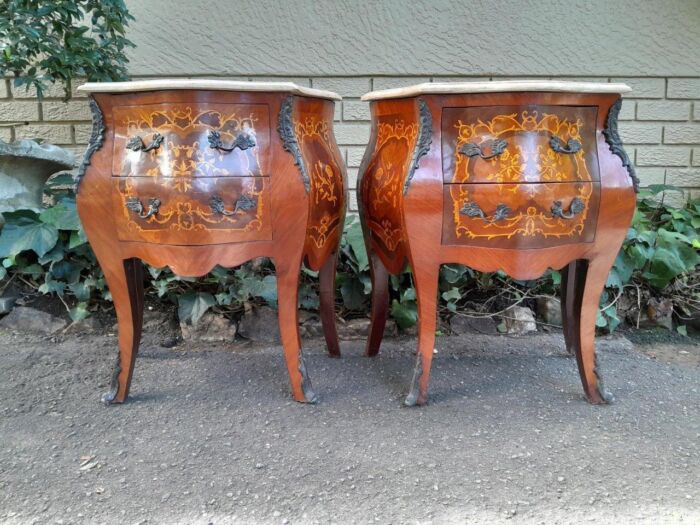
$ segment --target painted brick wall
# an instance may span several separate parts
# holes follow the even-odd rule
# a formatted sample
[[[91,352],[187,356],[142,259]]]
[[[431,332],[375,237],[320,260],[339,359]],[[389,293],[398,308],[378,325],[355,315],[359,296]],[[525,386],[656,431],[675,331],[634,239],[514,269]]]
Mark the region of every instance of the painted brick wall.
[[[633,88],[633,92],[625,98],[620,116],[620,131],[628,153],[635,163],[642,185],[666,183],[686,189],[685,198],[700,196],[700,78],[589,77],[583,78],[566,77],[567,80],[626,82]],[[39,103],[34,92],[14,88],[11,79],[4,79],[0,84],[0,139],[8,141],[24,138],[36,138],[66,147],[81,156],[91,131],[89,110],[86,98],[72,89],[72,96],[66,101],[63,86],[55,85]],[[336,91],[345,99],[335,107],[335,134],[345,156],[351,190],[355,188],[358,170],[369,135],[369,105],[360,101],[360,96],[369,90],[404,86],[421,82],[435,81],[497,80],[516,77],[361,77],[247,77],[251,80],[289,80],[301,85]],[[350,210],[356,210],[355,193],[351,191]],[[667,199],[680,200],[680,195],[668,194]]]

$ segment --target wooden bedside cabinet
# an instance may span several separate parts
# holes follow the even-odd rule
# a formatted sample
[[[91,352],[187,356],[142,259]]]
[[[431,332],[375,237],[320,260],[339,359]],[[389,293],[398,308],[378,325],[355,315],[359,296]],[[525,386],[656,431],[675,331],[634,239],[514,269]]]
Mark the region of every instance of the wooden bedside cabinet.
[[[594,332],[600,294],[633,217],[638,181],[618,135],[617,118],[621,105],[620,94],[631,90],[626,85],[564,82],[509,81],[453,84],[427,84],[369,93],[362,98],[372,102],[372,136],[359,173],[358,200],[372,273],[372,321],[366,352],[371,356],[378,353],[388,309],[388,273],[397,274],[409,262],[414,274],[419,313],[418,358],[406,405],[425,404],[435,338],[439,264],[460,263],[485,273],[500,270],[519,280],[536,278],[550,268],[562,271],[562,308],[566,345],[576,356],[585,394],[592,404],[611,400],[602,387],[595,359]]]
[[[280,332],[294,399],[303,402],[316,401],[303,361],[298,329],[297,297],[300,266],[304,260],[320,277],[322,323],[330,355],[339,355],[334,313],[334,283],[337,252],[344,221],[347,183],[344,165],[332,131],[335,93],[299,87],[290,83],[239,82],[179,79],[114,83],[88,83],[78,89],[92,94],[93,133],[79,174],[77,206],[86,234],[101,266],[114,301],[119,327],[119,353],[111,387],[102,400],[107,403],[122,403],[127,397],[141,335],[144,293],[142,260],[156,267],[168,266],[179,276],[202,276],[216,266],[233,267],[260,256],[272,257],[276,266]]]

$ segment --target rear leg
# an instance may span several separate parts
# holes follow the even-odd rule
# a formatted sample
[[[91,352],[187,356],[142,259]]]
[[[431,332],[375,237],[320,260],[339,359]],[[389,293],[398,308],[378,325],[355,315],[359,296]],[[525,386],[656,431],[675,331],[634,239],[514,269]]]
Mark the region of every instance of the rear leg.
[[[371,249],[371,242],[368,251],[368,256],[370,269],[372,289],[371,300],[371,311],[370,324],[366,348],[365,355],[372,357],[378,354],[381,343],[384,333],[388,313],[389,299],[389,274],[387,269],[379,256],[375,251]]]
[[[337,262],[337,253],[331,253],[319,271],[320,293],[320,312],[324,336],[329,354],[332,357],[339,358],[341,355],[336,324],[335,309],[335,281]]]

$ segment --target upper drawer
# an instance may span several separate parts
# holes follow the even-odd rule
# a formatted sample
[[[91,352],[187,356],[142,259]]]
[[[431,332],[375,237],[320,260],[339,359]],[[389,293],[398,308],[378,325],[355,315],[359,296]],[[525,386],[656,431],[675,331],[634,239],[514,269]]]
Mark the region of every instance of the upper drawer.
[[[527,105],[523,106],[500,106],[453,108],[444,108],[442,115],[442,139],[443,175],[445,183],[517,183],[595,181],[599,180],[596,146],[596,107]]]
[[[270,134],[269,113],[268,106],[263,104],[235,104],[183,102],[132,106],[116,106],[113,111],[114,141],[113,176],[157,176],[164,177],[267,176]]]

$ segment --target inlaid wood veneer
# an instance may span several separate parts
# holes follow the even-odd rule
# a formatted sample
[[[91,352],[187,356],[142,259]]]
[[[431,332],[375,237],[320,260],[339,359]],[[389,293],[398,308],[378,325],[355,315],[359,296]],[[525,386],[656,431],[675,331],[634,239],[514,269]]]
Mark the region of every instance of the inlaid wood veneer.
[[[339,356],[334,310],[335,265],[345,214],[347,181],[344,164],[332,131],[335,93],[295,86],[289,83],[252,83],[205,80],[178,79],[119,83],[90,83],[78,89],[90,93],[94,131],[80,171],[77,199],[78,211],[89,240],[101,266],[114,301],[119,327],[119,350],[111,387],[103,397],[105,403],[122,403],[128,396],[142,329],[144,292],[142,260],[155,267],[169,266],[177,275],[195,277],[208,273],[216,266],[233,267],[257,257],[270,257],[274,261],[278,287],[279,321],[282,343],[294,399],[301,402],[316,402],[303,359],[299,337],[297,303],[299,275],[302,260],[320,273],[322,325],[330,355]]]
[[[388,310],[388,274],[398,274],[409,263],[414,274],[419,315],[417,360],[406,405],[426,404],[435,337],[439,265],[459,262],[481,272],[503,271],[517,279],[534,279],[550,268],[562,271],[562,309],[566,347],[576,355],[584,392],[591,403],[603,403],[612,399],[601,383],[594,345],[595,323],[601,292],[631,221],[635,206],[638,181],[616,130],[622,94],[631,90],[623,84],[520,81],[479,83],[427,84],[369,93],[362,98],[371,102],[372,134],[358,177],[358,202],[369,256],[373,289],[371,323],[366,352],[370,357],[378,353]]]

